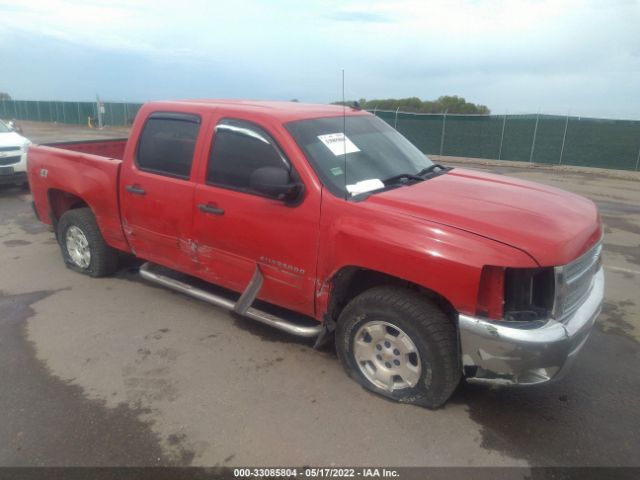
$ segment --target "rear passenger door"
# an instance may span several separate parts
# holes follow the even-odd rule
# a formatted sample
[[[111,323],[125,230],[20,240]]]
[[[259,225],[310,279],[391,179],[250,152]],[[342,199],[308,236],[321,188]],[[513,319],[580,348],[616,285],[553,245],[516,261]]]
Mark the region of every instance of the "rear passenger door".
[[[200,116],[191,113],[155,112],[148,116],[139,137],[133,161],[128,162],[121,173],[120,190],[123,228],[130,245],[137,256],[174,269],[189,271],[193,265],[193,260],[190,236],[192,224],[192,208],[194,196],[194,184],[191,180],[191,173],[194,156],[196,155],[201,122]]]
[[[274,138],[264,127],[248,121],[222,118],[216,125],[206,164],[204,183],[196,185],[193,236],[197,246],[202,278],[240,292],[247,287],[257,267],[261,270],[264,281],[257,298],[309,315],[314,314],[314,296],[320,208],[319,199],[307,195],[294,205],[263,196],[251,189],[250,179],[253,172],[260,167],[286,167],[295,181],[301,180],[286,155]]]

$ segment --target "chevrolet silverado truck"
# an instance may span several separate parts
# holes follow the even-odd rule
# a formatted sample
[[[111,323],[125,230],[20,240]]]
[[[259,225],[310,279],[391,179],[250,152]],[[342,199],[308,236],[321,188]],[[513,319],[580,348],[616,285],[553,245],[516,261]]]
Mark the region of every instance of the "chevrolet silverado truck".
[[[27,187],[27,165],[26,161],[27,157],[27,150],[31,142],[26,138],[21,135],[11,122],[6,123],[0,120],[0,185],[12,184]]]
[[[490,384],[531,385],[562,377],[585,342],[602,305],[604,280],[601,260],[602,226],[597,208],[590,200],[554,188],[501,176],[435,164],[393,128],[377,117],[356,108],[283,102],[191,100],[147,103],[139,110],[128,139],[33,145],[28,153],[28,171],[37,217],[54,229],[66,266],[95,278],[116,272],[120,251],[141,258],[140,275],[148,280],[293,334],[316,339],[316,346],[332,341],[347,373],[365,388],[395,400],[435,408],[444,404],[462,379]]]

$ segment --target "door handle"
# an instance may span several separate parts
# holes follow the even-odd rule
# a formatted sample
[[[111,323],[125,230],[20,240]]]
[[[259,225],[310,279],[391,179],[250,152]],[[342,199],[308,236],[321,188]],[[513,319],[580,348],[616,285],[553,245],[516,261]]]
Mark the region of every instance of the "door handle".
[[[130,193],[138,195],[145,195],[146,191],[142,188],[138,186],[134,185],[125,185],[125,190]]]
[[[208,213],[216,215],[223,215],[224,213],[224,209],[222,209],[210,204],[198,204],[198,209],[205,213]]]

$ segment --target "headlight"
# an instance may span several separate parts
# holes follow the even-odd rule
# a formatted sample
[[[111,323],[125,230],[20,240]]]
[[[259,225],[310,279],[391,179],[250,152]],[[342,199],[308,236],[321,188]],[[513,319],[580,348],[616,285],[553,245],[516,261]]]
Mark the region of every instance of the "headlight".
[[[485,266],[482,271],[479,288],[476,314],[480,316],[498,320],[503,319],[507,321],[532,321],[549,317],[554,306],[555,273],[553,268],[510,268],[491,266]]]
[[[535,268],[531,269],[507,268],[505,272],[504,309],[504,319],[511,321],[531,321],[549,317],[554,306],[555,283],[555,272],[553,268]]]

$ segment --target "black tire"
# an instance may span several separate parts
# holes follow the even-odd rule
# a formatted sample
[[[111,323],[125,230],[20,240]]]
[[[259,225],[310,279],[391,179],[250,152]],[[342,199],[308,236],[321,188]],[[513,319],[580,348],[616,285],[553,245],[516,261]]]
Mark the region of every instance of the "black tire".
[[[399,402],[414,404],[434,409],[444,405],[459,383],[461,375],[456,328],[454,324],[436,304],[418,293],[399,287],[374,287],[353,299],[340,314],[336,329],[336,347],[338,356],[348,375],[354,379],[364,387],[376,393]],[[379,387],[365,376],[354,355],[354,345],[355,337],[361,327],[370,322],[383,322],[393,325],[410,338],[419,354],[413,361],[421,366],[420,378],[414,385],[389,391]],[[391,332],[398,331],[388,327],[382,327]]]
[[[109,275],[115,272],[118,267],[118,251],[106,244],[97,224],[96,220],[92,212],[88,207],[69,210],[63,214],[58,223],[57,228],[57,237],[61,250],[63,259],[67,267],[84,274],[94,277],[101,277]],[[74,262],[68,249],[66,240],[67,232],[72,227],[77,227],[82,233],[88,242],[88,246],[90,253],[90,260],[88,265],[84,267]]]

